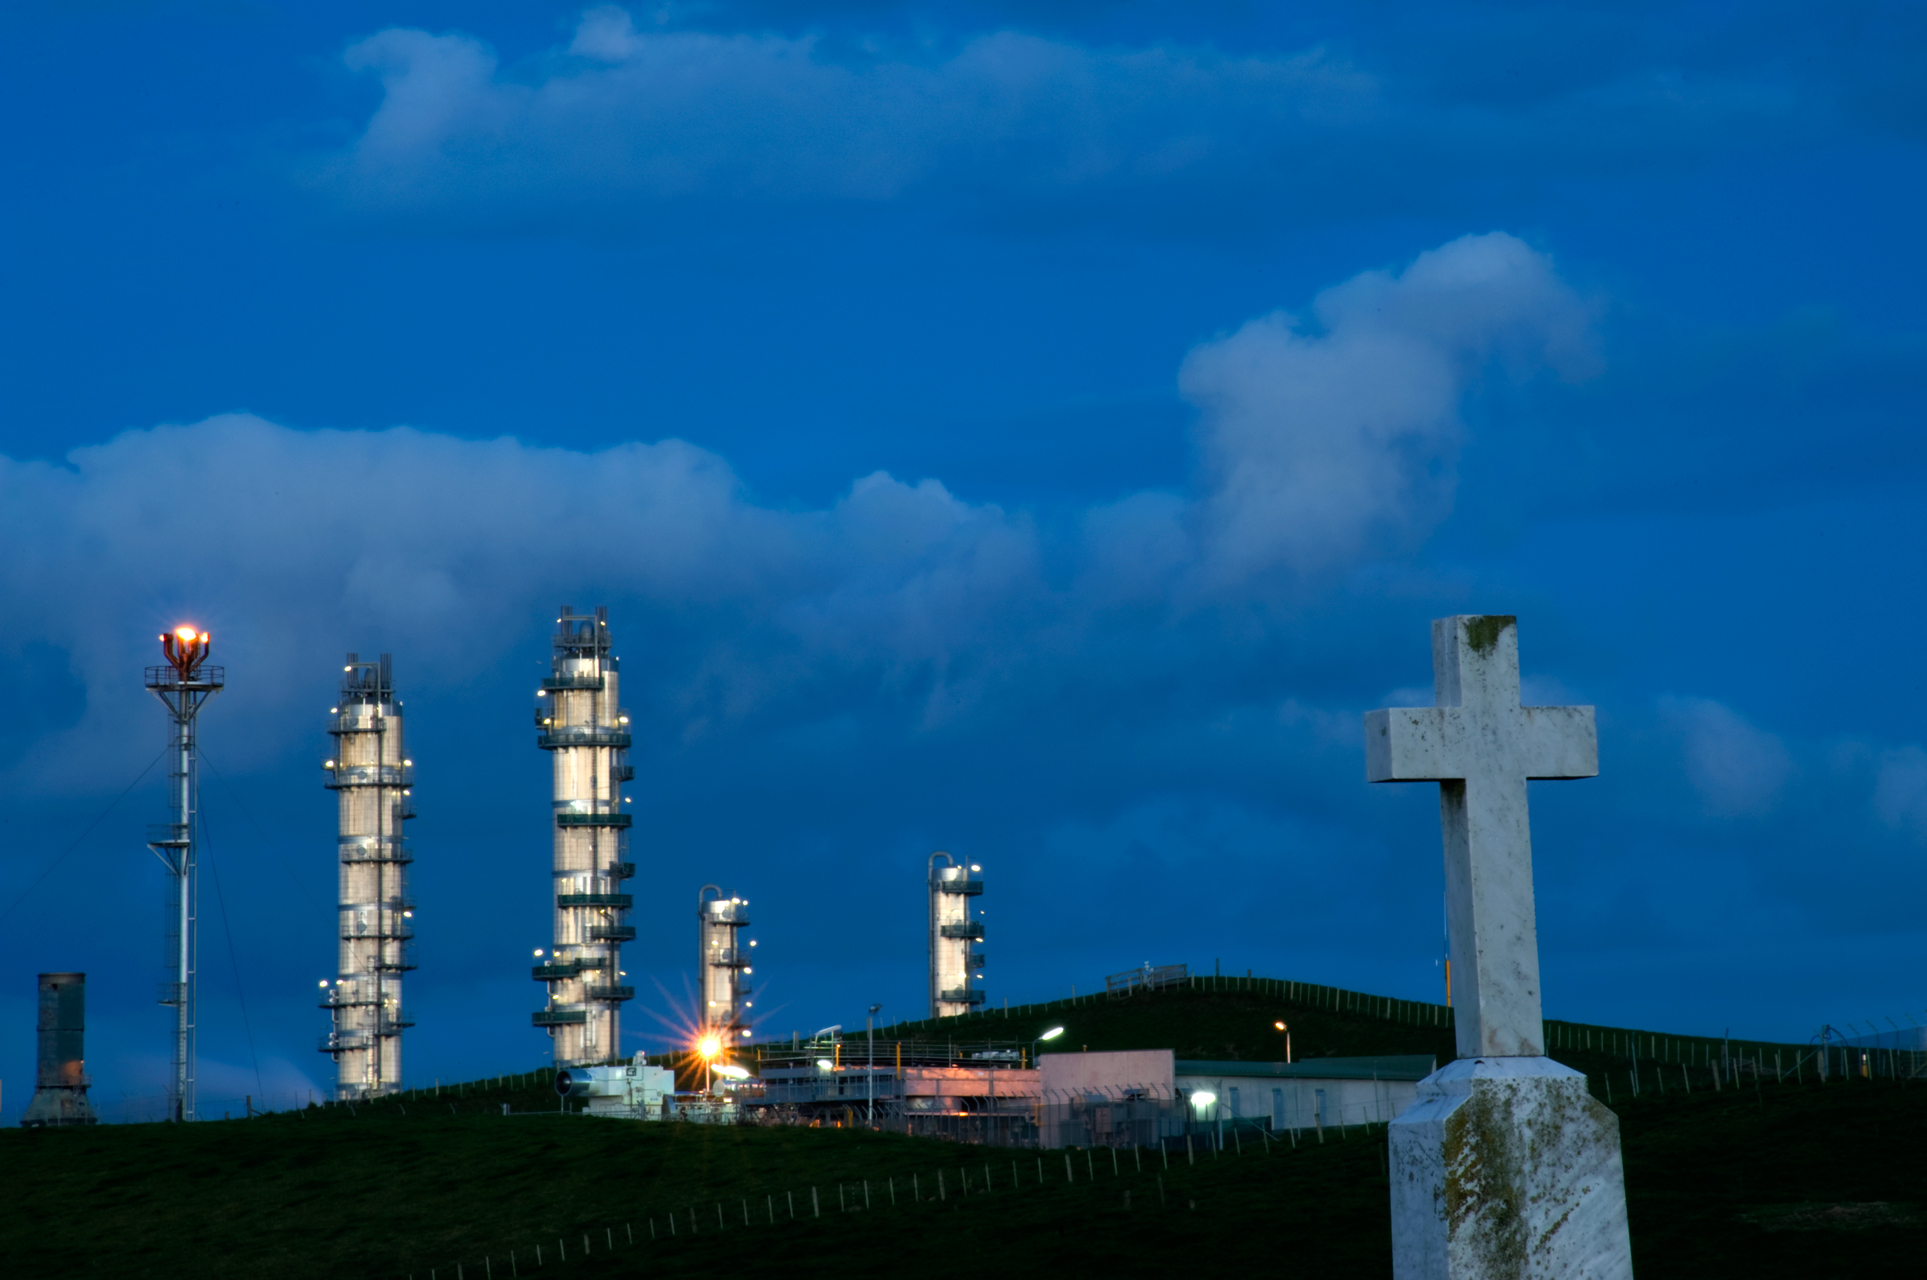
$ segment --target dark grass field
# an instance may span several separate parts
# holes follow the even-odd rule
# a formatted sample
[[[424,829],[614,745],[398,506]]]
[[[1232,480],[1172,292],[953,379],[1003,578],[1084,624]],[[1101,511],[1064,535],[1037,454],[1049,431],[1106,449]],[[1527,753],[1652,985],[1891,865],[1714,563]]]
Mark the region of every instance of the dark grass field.
[[[499,1113],[506,1090],[464,1094],[462,1115],[427,1104],[381,1116],[335,1110],[195,1125],[0,1132],[0,1272],[10,1276],[231,1277],[597,1275],[922,1274],[941,1276],[1087,1267],[1114,1274],[1301,1265],[1358,1278],[1391,1274],[1383,1127],[1282,1146],[1251,1136],[1219,1155],[1116,1152],[1070,1152],[1022,1153],[850,1130],[714,1128]],[[1920,1276],[1927,1253],[1927,1086],[1852,1080],[1648,1098],[1621,1104],[1637,1270],[1642,1277],[1795,1276],[1848,1264],[1857,1276]]]
[[[1348,1277],[1391,1274],[1383,1128],[1327,1131],[1325,1143],[1267,1144],[1253,1134],[1217,1156],[1120,1152],[1072,1153],[1068,1179],[1062,1154],[1016,1152],[854,1130],[640,1124],[561,1116],[545,1075],[533,1074],[382,1101],[191,1126],[116,1126],[74,1131],[0,1130],[0,1275],[11,1277],[431,1277],[812,1274],[970,1276],[1090,1267],[1094,1275],[1309,1266]],[[1859,1276],[1927,1274],[1927,1084],[1861,1080],[1754,1085],[1685,1094],[1683,1082],[1630,1098],[1623,1061],[1581,1061],[1602,1095],[1610,1072],[1623,1125],[1637,1271],[1642,1277],[1791,1276],[1846,1266]],[[1024,1012],[1028,1034],[1062,1023],[1067,1049],[1174,1045],[1181,1057],[1274,1058],[1276,1020],[1290,1020],[1298,1055],[1451,1051],[1441,1029],[1290,1006],[1247,992],[1189,992]],[[953,1026],[960,1040],[982,1039],[991,1017]]]

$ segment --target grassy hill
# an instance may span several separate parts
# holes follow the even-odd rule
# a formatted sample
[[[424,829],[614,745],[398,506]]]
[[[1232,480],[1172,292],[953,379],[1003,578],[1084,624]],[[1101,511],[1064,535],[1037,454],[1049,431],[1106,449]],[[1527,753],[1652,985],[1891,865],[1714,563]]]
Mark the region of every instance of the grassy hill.
[[[9,1275],[150,1277],[551,1276],[812,1274],[978,1276],[988,1267],[1023,1270],[1096,1265],[1128,1274],[1197,1268],[1315,1266],[1367,1277],[1391,1272],[1382,1126],[1294,1146],[1250,1141],[1219,1156],[1173,1157],[1072,1153],[1068,1180],[1063,1154],[1017,1152],[858,1131],[630,1124],[561,1116],[542,1072],[381,1101],[179,1128],[157,1125],[0,1133],[0,1269]],[[1637,1265],[1640,1276],[1784,1275],[1850,1260],[1862,1275],[1916,1274],[1927,1242],[1927,1175],[1916,1155],[1927,1138],[1927,1088],[1883,1078],[1778,1083],[1773,1075],[1712,1093],[1708,1067],[1693,1089],[1619,1091]],[[1298,1053],[1440,1051],[1437,1019],[1363,997],[1220,986],[1010,1011],[1010,1031],[1066,1025],[1061,1043],[1097,1048],[1170,1046],[1184,1056],[1271,1057],[1275,1020],[1290,1020]],[[1600,1084],[1624,1063],[1595,1047]]]

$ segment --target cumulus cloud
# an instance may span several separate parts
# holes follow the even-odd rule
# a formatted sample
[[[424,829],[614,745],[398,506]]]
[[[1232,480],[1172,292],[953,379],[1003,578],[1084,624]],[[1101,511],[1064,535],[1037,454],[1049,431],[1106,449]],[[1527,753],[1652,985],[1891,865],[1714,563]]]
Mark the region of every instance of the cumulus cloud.
[[[0,571],[0,589],[15,615],[40,621],[12,629],[11,646],[46,638],[66,649],[88,685],[104,692],[76,733],[100,731],[126,709],[112,693],[158,631],[189,609],[247,661],[257,689],[301,687],[295,673],[325,661],[348,635],[378,633],[435,655],[437,679],[459,683],[496,659],[531,607],[571,591],[617,592],[690,615],[728,615],[718,628],[740,634],[775,629],[832,662],[935,662],[1001,609],[996,599],[1031,574],[1027,534],[998,508],[962,503],[933,481],[910,486],[880,474],[863,479],[829,509],[785,514],[746,502],[725,462],[683,441],[623,445],[594,454],[526,446],[511,439],[475,442],[402,428],[381,432],[297,431],[246,415],[225,415],[201,423],[132,432],[71,454],[66,466],[0,460],[0,527],[19,552]],[[129,600],[145,606],[152,627],[124,626]],[[253,715],[273,718],[282,708],[253,694]]]
[[[1322,47],[1237,54],[1206,46],[1100,47],[1000,30],[932,49],[887,41],[660,29],[640,31],[628,10],[602,5],[583,14],[570,42],[505,70],[492,48],[471,35],[391,27],[355,43],[343,55],[349,69],[379,77],[385,96],[351,146],[317,164],[310,177],[359,213],[495,222],[587,220],[601,224],[674,202],[884,201],[925,192],[955,206],[999,208],[1078,200],[1096,217],[1183,206],[1275,221],[1293,202],[1409,204],[1417,186],[1451,186],[1475,175],[1517,175],[1523,165],[1558,167],[1581,154],[1703,149],[1742,141],[1763,116],[1797,117],[1796,104],[1706,74],[1680,84],[1633,71],[1553,103],[1486,101],[1407,83],[1402,90]]]
[[[1727,817],[1761,816],[1775,808],[1782,788],[1794,773],[1793,759],[1780,738],[1756,727],[1721,703],[1703,698],[1669,697],[1660,699],[1660,711],[1679,736],[1686,775],[1710,813]]]
[[[1400,545],[1428,531],[1450,511],[1462,427],[1458,413],[1468,385],[1500,353],[1515,371],[1552,367],[1576,375],[1589,366],[1586,308],[1555,271],[1549,259],[1510,235],[1469,236],[1421,255],[1402,273],[1368,272],[1317,296],[1308,319],[1283,313],[1262,317],[1189,353],[1180,372],[1180,389],[1202,410],[1201,437],[1210,496],[1201,514],[1212,550],[1222,566],[1240,574],[1277,563],[1302,571],[1352,563],[1365,551]]]
[[[345,55],[349,68],[379,75],[385,97],[350,152],[329,169],[328,179],[353,200],[377,207],[426,207],[458,199],[546,205],[614,196],[645,202],[712,194],[735,200],[881,200],[927,185],[955,189],[986,180],[1014,188],[1126,184],[1249,166],[1292,131],[1370,112],[1374,94],[1371,80],[1317,52],[1269,59],[1161,49],[1104,51],[1007,32],[972,39],[947,58],[830,59],[812,38],[636,31],[626,11],[606,6],[585,14],[570,45],[529,82],[500,75],[495,54],[473,37],[391,28],[357,43]]]
[[[523,642],[526,622],[559,599],[624,599],[692,637],[673,699],[685,732],[696,734],[854,680],[915,709],[915,724],[938,729],[1030,682],[1086,678],[1094,651],[1157,653],[1145,640],[1182,612],[1244,605],[1254,573],[1317,574],[1376,554],[1430,528],[1449,506],[1449,484],[1434,474],[1457,444],[1456,400],[1498,353],[1535,368],[1581,349],[1582,311],[1541,254],[1504,235],[1456,240],[1397,273],[1370,272],[1318,297],[1306,324],[1271,316],[1193,351],[1180,378],[1201,409],[1205,464],[1190,495],[1142,493],[1094,510],[1052,546],[1027,514],[960,498],[938,481],[867,474],[821,510],[773,509],[750,500],[723,459],[682,440],[626,444],[593,453],[417,432],[299,431],[244,414],[127,433],[53,463],[0,459],[0,533],[15,552],[0,563],[0,592],[13,619],[0,650],[71,671],[88,688],[83,719],[63,731],[72,749],[128,748],[116,736],[141,693],[125,676],[148,659],[154,633],[185,618],[210,627],[223,654],[250,673],[225,699],[222,713],[275,742],[290,737],[289,700],[312,696],[312,677],[363,636],[433,659],[413,680],[460,687]],[[58,774],[61,753],[35,752],[21,768]]]

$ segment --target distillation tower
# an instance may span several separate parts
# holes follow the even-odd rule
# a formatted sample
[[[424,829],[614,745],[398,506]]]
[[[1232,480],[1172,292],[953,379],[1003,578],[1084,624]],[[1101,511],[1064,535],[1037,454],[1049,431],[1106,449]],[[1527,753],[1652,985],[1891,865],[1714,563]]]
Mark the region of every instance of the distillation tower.
[[[548,1004],[531,1018],[554,1039],[553,1060],[557,1066],[594,1064],[619,1058],[620,1005],[634,996],[634,988],[621,982],[620,946],[637,935],[627,919],[633,896],[620,890],[635,873],[626,848],[631,815],[622,809],[621,785],[634,777],[626,755],[631,742],[629,719],[619,706],[619,660],[611,655],[605,607],[596,606],[593,615],[577,614],[564,605],[555,625],[551,676],[543,681],[535,713],[538,746],[551,753],[553,772],[553,946],[531,975],[548,986]]]
[[[699,969],[703,1004],[699,1011],[705,1032],[714,1032],[726,1045],[750,1034],[749,997],[752,993],[753,941],[744,946],[738,932],[750,924],[747,901],[736,897],[725,897],[718,885],[704,885],[699,892]]]
[[[168,899],[165,929],[165,966],[169,977],[160,984],[159,1002],[175,1009],[175,1029],[171,1078],[168,1085],[170,1119],[180,1122],[196,1119],[196,1050],[198,970],[198,873],[196,851],[198,792],[196,731],[199,708],[224,687],[224,668],[205,665],[211,643],[209,634],[184,625],[160,637],[167,664],[145,668],[145,684],[169,711],[172,733],[169,755],[170,822],[149,826],[147,846],[161,859],[168,875]]]
[[[404,749],[402,705],[394,693],[391,654],[367,663],[348,653],[337,707],[332,708],[329,732],[334,739],[334,756],[325,763],[326,787],[336,793],[338,813],[338,978],[322,982],[321,1007],[331,1010],[334,1025],[319,1046],[336,1062],[336,1098],[350,1100],[393,1092],[401,1086],[401,1031],[414,1023],[404,1012],[401,975],[413,968],[413,903],[407,889],[407,869],[412,857],[402,824],[413,815],[411,762]]]
[[[982,920],[972,918],[971,901],[983,893],[980,866],[958,864],[947,852],[938,851],[929,858],[929,940],[931,1017],[961,1015],[984,1003],[985,991],[972,986],[973,973],[979,978],[986,959],[979,949],[985,934]]]

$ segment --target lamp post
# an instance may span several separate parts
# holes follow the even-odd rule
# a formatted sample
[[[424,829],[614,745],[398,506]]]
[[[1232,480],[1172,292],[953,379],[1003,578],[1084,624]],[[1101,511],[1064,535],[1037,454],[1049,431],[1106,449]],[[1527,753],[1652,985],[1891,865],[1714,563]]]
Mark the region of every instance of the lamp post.
[[[1199,1121],[1204,1118],[1203,1113],[1208,1109],[1212,1109],[1217,1123],[1217,1146],[1221,1150],[1222,1142],[1222,1122],[1215,1115],[1215,1106],[1217,1099],[1215,1093],[1207,1090],[1198,1090],[1191,1095],[1189,1100]]]
[[[1033,1046],[1031,1054],[1031,1065],[1036,1066],[1037,1056],[1036,1048],[1039,1043],[1054,1039],[1064,1033],[1065,1029],[1062,1025],[1044,1031],[1033,1039]]]
[[[868,1062],[866,1072],[868,1087],[868,1109],[867,1122],[874,1128],[874,1018],[881,1008],[881,1003],[870,1005],[866,1019],[866,1038],[868,1042]]]
[[[1285,1061],[1289,1065],[1292,1061],[1291,1039],[1288,1024],[1282,1021],[1274,1021],[1274,1028],[1285,1035]]]

